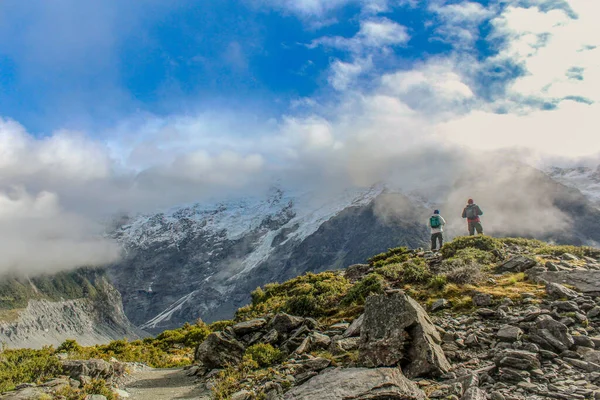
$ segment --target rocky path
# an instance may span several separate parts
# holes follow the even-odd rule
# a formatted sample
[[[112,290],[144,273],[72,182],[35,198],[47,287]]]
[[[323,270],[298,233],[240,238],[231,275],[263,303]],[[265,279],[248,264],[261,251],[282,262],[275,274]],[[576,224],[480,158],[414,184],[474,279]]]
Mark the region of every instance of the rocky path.
[[[181,369],[153,369],[135,374],[134,380],[127,384],[124,388],[130,395],[129,399],[138,400],[156,400],[179,399],[199,399],[206,400],[210,399],[210,391],[206,390],[194,383],[194,378],[187,376],[185,372]]]

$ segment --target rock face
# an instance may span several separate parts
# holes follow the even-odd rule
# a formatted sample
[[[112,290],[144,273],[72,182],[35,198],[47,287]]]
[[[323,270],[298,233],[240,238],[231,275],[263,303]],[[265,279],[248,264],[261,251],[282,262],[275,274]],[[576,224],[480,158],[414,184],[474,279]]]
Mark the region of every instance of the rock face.
[[[112,364],[101,359],[92,359],[88,360],[67,360],[62,362],[63,372],[73,379],[77,379],[81,376],[88,376],[92,378],[108,379],[114,375],[114,368]]]
[[[17,348],[21,347],[38,348],[49,345],[57,346],[67,339],[76,339],[80,344],[88,346],[125,338],[132,340],[147,336],[147,334],[134,326],[125,315],[120,294],[108,281],[104,273],[99,270],[82,270],[74,272],[28,280],[24,286],[32,289],[31,298],[26,300],[22,310],[14,312],[15,317],[4,321],[0,320],[0,342],[4,343],[10,348]],[[10,292],[10,279],[4,279],[0,284],[0,298],[3,290]],[[54,279],[62,283],[59,285],[54,285]],[[19,284],[18,279],[12,284]]]
[[[366,301],[363,325],[361,331],[359,350],[359,362],[363,365],[369,367],[394,366],[399,365],[408,377],[413,377],[432,374],[437,375],[445,373],[451,368],[440,346],[441,339],[435,327],[424,309],[414,300],[401,291],[388,294],[369,297]]]
[[[207,368],[223,368],[229,364],[234,365],[239,363],[243,356],[245,350],[244,345],[232,337],[222,332],[216,332],[209,335],[203,343],[197,348],[195,357]]]
[[[358,368],[351,368],[347,369],[334,369],[323,372],[302,385],[294,388],[285,394],[284,399],[289,400],[311,400],[370,399],[409,400],[426,399],[425,394],[412,382],[402,375],[401,371],[396,368],[378,368],[374,369]]]

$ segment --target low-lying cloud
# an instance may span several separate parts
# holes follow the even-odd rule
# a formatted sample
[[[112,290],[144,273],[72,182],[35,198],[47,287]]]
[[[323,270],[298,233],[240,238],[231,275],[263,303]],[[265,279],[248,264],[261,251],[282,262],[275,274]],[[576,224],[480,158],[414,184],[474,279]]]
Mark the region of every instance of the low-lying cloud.
[[[485,229],[487,233],[533,235],[569,229],[569,219],[554,206],[552,192],[535,171],[522,166],[521,161],[542,167],[550,160],[599,160],[600,138],[593,129],[600,125],[600,91],[591,89],[600,81],[600,38],[591,2],[573,0],[571,5],[578,19],[561,9],[546,12],[536,7],[509,6],[502,11],[470,5],[445,10],[442,2],[435,9],[448,31],[462,18],[476,22],[460,25],[468,31],[447,39],[458,45],[451,55],[424,60],[408,69],[378,74],[373,40],[383,40],[386,46],[405,45],[409,37],[388,41],[390,28],[400,29],[388,20],[374,17],[376,7],[364,15],[363,28],[354,38],[321,38],[317,43],[348,50],[348,60],[332,59],[329,79],[334,96],[298,100],[299,107],[273,120],[226,111],[125,121],[100,139],[93,139],[84,132],[58,131],[44,138],[36,138],[15,121],[0,119],[0,274],[15,270],[27,273],[51,272],[83,265],[102,265],[118,258],[119,247],[104,238],[105,221],[118,213],[147,212],[183,203],[262,192],[275,182],[281,186],[333,192],[346,187],[367,187],[382,181],[414,197],[422,196],[443,211],[450,235],[464,234],[466,228],[460,214],[468,198],[474,198],[485,212]],[[486,60],[477,60],[465,47],[474,41],[476,23],[489,16],[496,52]],[[519,65],[525,72],[496,90],[489,73],[506,65]],[[306,15],[320,14],[328,8],[325,2],[304,2],[302,7],[279,1],[280,5]],[[406,204],[379,204],[378,212],[385,218],[414,210]],[[547,69],[549,56],[560,59],[560,68]],[[532,23],[522,24],[523,14],[533,16]],[[427,210],[424,215],[410,216],[426,223]]]

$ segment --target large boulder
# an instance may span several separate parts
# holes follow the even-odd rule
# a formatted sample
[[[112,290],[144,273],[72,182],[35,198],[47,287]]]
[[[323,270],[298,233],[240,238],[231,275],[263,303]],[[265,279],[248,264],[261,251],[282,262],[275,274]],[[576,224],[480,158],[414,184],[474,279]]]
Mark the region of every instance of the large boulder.
[[[513,257],[501,264],[496,268],[496,272],[500,273],[507,272],[522,272],[534,267],[537,263],[534,259],[528,258],[524,256],[519,255],[514,257]]]
[[[234,365],[240,363],[244,354],[245,349],[243,345],[234,338],[222,332],[213,332],[197,347],[195,356],[196,360],[201,362],[204,366],[210,369],[215,368],[222,368],[228,365]]]
[[[307,382],[294,388],[285,394],[284,400],[337,400],[341,399],[350,400],[385,399],[412,400],[425,399],[426,397],[423,391],[418,388],[416,384],[406,378],[398,368],[377,368],[373,369],[359,368],[339,369],[330,369],[312,378]]]
[[[537,273],[533,273],[529,274],[530,279],[536,282],[547,283],[567,284],[574,287],[585,295],[594,296],[600,296],[600,271],[596,270],[571,270],[569,271],[545,271]],[[572,296],[565,295],[566,299]]]
[[[535,322],[535,327],[531,328],[529,334],[529,339],[535,343],[540,345],[547,350],[557,350],[561,352],[569,349],[574,346],[575,342],[567,326],[562,323],[555,320],[550,315],[540,315]]]
[[[280,313],[273,318],[270,323],[270,327],[276,331],[281,334],[286,334],[292,331],[300,326],[304,321],[304,319],[299,317],[289,315],[285,313]]]
[[[257,331],[261,329],[267,325],[267,321],[263,318],[255,319],[238,323],[233,326],[232,328],[236,335],[241,336]]]
[[[435,327],[424,309],[414,300],[401,291],[396,291],[391,293],[368,297],[365,307],[364,320],[362,326],[359,347],[359,363],[367,367],[400,366],[408,377],[445,374],[451,367],[445,356],[441,346],[441,339]]]
[[[77,379],[81,376],[88,376],[94,378],[98,378],[107,380],[113,377],[114,373],[114,369],[112,364],[102,359],[92,359],[88,360],[65,360],[61,362],[63,373],[73,379]]]

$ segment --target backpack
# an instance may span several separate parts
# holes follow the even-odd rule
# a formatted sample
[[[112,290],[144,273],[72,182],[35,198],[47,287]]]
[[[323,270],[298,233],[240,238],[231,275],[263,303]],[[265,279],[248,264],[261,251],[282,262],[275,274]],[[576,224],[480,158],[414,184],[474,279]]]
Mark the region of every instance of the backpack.
[[[466,208],[466,217],[469,219],[475,219],[478,217],[477,206],[475,205],[471,205]]]
[[[440,228],[441,226],[441,221],[439,217],[440,216],[434,216],[430,217],[430,227],[435,229],[436,228]]]

